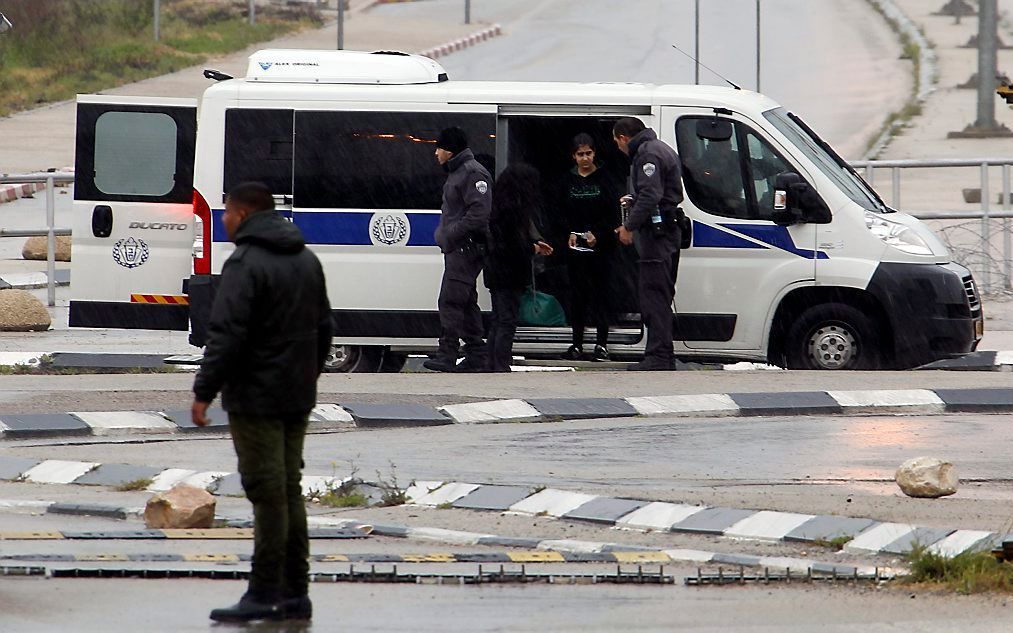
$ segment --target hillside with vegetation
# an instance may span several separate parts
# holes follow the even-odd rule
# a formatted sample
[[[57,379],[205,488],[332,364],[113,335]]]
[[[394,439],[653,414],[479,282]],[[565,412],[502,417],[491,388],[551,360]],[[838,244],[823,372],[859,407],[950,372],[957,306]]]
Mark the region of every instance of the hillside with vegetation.
[[[160,41],[154,41],[152,0],[0,0],[0,10],[14,23],[14,29],[0,36],[0,117],[47,103],[72,99],[75,94],[93,92],[168,73],[201,63],[213,56],[240,50],[255,43],[266,41],[288,32],[321,24],[320,16],[313,6],[282,7],[258,6],[256,25],[248,24],[246,0],[161,0]]]

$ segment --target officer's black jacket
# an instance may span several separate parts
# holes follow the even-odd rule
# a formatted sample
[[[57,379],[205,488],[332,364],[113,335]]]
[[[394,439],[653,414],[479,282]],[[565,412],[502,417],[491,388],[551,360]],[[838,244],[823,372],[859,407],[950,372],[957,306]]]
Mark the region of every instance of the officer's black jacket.
[[[631,231],[649,228],[654,209],[660,209],[665,217],[674,219],[678,206],[684,200],[681,178],[680,162],[677,153],[668,145],[658,139],[654,131],[648,128],[636,135],[629,143],[629,152],[632,162],[630,176],[630,192],[634,197],[633,205],[630,209],[625,224],[626,228]]]
[[[197,401],[210,402],[220,390],[226,411],[264,416],[294,413],[308,413],[316,404],[316,383],[328,353],[332,337],[331,311],[326,292],[323,270],[316,256],[308,249],[298,228],[275,212],[261,212],[248,217],[239,227],[235,240],[237,248],[224,265],[209,324],[208,341],[193,388]]]
[[[488,171],[475,158],[471,149],[465,149],[452,157],[447,163],[448,176],[444,187],[440,221],[435,233],[436,243],[444,253],[452,253],[466,244],[469,238],[479,241],[484,240],[487,230],[491,207],[492,187],[492,179]]]

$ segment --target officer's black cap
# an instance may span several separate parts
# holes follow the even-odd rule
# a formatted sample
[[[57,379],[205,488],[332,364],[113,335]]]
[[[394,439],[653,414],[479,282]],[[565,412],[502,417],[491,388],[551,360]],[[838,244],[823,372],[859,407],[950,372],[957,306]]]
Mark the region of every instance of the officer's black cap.
[[[444,129],[440,134],[437,143],[437,148],[446,150],[454,154],[456,154],[468,148],[468,141],[467,134],[459,127],[454,126]]]

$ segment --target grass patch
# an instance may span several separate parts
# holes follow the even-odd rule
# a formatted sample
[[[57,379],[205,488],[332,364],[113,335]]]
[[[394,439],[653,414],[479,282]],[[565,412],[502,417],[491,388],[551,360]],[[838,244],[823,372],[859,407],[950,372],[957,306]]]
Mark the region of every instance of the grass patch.
[[[72,367],[60,367],[54,366],[52,358],[45,355],[37,365],[0,365],[0,375],[88,375],[111,374],[161,374],[184,373],[184,370],[172,365],[166,365],[159,367],[114,368]]]
[[[147,489],[154,481],[150,478],[141,478],[123,483],[115,487],[116,491],[124,492],[129,491],[142,491]]]
[[[911,573],[902,582],[947,590],[961,594],[990,593],[1013,593],[1013,564],[1001,562],[987,551],[967,552],[949,558],[930,552],[925,548],[917,548],[910,556]]]
[[[852,538],[848,536],[840,536],[829,539],[816,539],[812,544],[818,547],[821,547],[835,551],[841,551],[844,547]]]
[[[177,71],[206,61],[210,56],[233,52],[296,30],[319,25],[322,20],[314,7],[258,7],[256,26],[246,23],[246,0],[163,0],[160,22],[161,42],[154,42],[152,4],[149,0],[7,0],[2,8],[14,24],[14,29],[0,37],[0,117],[51,102],[72,99],[75,94],[93,92]]]
[[[368,497],[358,492],[340,493],[337,491],[328,491],[318,497],[320,504],[328,507],[337,508],[364,507],[369,505]]]

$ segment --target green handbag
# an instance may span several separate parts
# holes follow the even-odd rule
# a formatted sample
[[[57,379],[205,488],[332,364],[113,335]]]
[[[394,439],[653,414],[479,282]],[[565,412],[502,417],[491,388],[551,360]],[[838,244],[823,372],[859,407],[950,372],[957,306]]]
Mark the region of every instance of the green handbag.
[[[536,291],[532,285],[523,294],[520,303],[518,314],[518,320],[521,325],[548,327],[557,327],[566,326],[567,322],[564,310],[556,298],[551,295]]]

